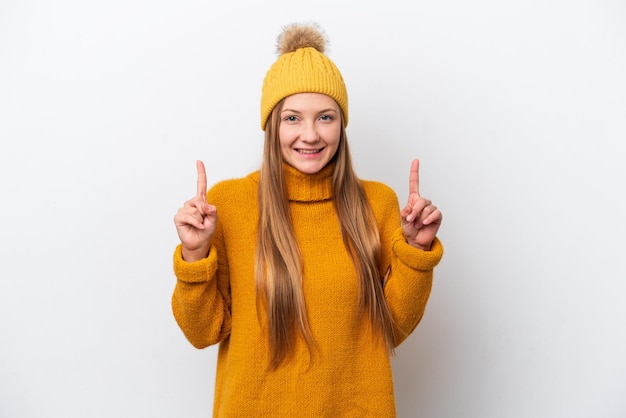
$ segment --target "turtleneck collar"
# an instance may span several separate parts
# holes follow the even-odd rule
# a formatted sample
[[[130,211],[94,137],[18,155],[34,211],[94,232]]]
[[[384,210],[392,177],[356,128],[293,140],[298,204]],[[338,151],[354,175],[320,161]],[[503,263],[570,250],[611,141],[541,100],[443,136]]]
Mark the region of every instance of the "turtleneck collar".
[[[316,174],[306,174],[299,171],[295,168],[283,162],[283,168],[288,194],[289,201],[310,202],[327,200],[332,198],[332,177],[335,165],[333,162],[329,164]]]

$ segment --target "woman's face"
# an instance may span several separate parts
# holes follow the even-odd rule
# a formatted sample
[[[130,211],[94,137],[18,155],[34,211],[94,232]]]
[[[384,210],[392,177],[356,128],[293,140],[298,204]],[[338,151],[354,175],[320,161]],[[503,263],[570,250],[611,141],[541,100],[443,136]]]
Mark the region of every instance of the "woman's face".
[[[328,164],[334,156],[339,146],[341,131],[341,111],[334,99],[323,94],[315,93],[298,93],[286,98],[283,105],[279,130],[279,138],[283,160],[301,172],[308,174],[313,174],[318,172]]]

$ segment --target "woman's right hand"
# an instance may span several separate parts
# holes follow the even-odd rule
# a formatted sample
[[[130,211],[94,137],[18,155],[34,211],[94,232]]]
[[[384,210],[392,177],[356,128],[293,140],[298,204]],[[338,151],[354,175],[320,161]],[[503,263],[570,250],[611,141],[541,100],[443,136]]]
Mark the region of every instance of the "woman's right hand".
[[[190,262],[197,261],[208,256],[211,243],[211,239],[215,231],[217,223],[217,208],[207,202],[206,198],[207,188],[207,182],[205,166],[202,161],[197,161],[196,164],[198,177],[197,182],[197,193],[195,197],[185,202],[174,217],[174,221],[179,238],[182,244],[182,256],[185,261]]]

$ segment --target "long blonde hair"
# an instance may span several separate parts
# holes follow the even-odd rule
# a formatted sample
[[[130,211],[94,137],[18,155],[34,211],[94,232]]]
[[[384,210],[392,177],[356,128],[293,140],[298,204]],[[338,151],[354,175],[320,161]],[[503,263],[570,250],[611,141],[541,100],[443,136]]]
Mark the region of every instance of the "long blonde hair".
[[[265,144],[259,184],[259,213],[255,268],[257,298],[264,306],[267,312],[267,328],[270,350],[270,368],[275,369],[293,352],[298,334],[302,337],[310,352],[316,344],[309,327],[302,286],[302,260],[290,215],[289,204],[283,170],[283,160],[278,136],[283,99],[272,111],[265,130]],[[353,261],[359,281],[359,308],[368,318],[375,331],[381,335],[390,354],[395,346],[393,329],[394,323],[383,294],[383,280],[378,267],[381,249],[378,229],[375,218],[360,182],[353,169],[344,126],[342,119],[340,143],[333,160],[335,164],[332,180],[334,205],[338,216],[344,244]]]

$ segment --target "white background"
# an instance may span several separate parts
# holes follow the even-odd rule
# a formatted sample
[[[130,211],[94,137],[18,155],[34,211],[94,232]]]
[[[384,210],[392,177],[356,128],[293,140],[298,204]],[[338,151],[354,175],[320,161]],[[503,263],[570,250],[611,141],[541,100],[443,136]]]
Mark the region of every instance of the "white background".
[[[626,417],[626,270],[625,266],[626,4],[621,0],[589,0],[357,2],[229,2],[121,0],[86,1],[1,0],[0,11],[0,417],[210,417],[216,349],[196,350],[184,339],[171,314],[170,297],[174,284],[170,258],[177,241],[172,218],[178,207],[195,193],[195,159],[206,161],[210,183],[247,174],[259,165],[262,139],[259,123],[260,84],[275,57],[275,39],[284,24],[315,19],[326,31],[331,43],[328,54],[342,70],[350,95],[349,136],[359,176],[389,183],[405,204],[411,158],[421,158],[421,190],[443,210],[445,222],[439,234],[446,248],[423,323],[398,351],[394,364],[399,417],[459,418]]]

